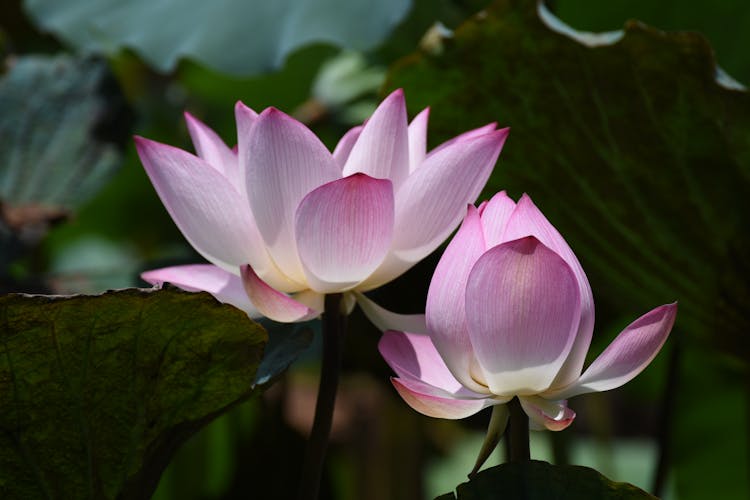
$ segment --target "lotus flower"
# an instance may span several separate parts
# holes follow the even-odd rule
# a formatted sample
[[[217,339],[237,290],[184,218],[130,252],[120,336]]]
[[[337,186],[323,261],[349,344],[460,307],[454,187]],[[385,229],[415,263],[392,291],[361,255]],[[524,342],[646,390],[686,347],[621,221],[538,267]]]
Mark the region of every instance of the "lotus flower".
[[[477,209],[471,206],[461,227],[440,260],[430,284],[426,308],[427,335],[396,331],[386,331],[379,345],[382,355],[398,376],[391,381],[404,400],[414,409],[428,416],[453,419],[466,417],[494,405],[493,420],[498,427],[495,432],[502,435],[508,419],[507,402],[517,396],[534,429],[563,430],[573,421],[575,414],[567,405],[566,399],[579,394],[613,389],[629,381],[644,369],[661,349],[673,325],[677,309],[676,304],[661,305],[628,325],[592,364],[581,374],[594,327],[594,306],[591,288],[581,265],[563,238],[525,194],[517,204],[502,191]]]
[[[211,265],[176,266],[145,272],[142,277],[153,284],[169,282],[189,291],[203,290],[254,315],[259,314],[280,322],[306,321],[321,314],[324,294],[342,293],[350,311],[357,300],[372,320],[381,327],[394,324],[418,330],[423,327],[423,317],[404,317],[387,312],[361,294],[396,278],[436,248],[459,225],[467,204],[474,201],[488,179],[509,131],[490,124],[463,134],[426,153],[426,135],[429,109],[425,109],[408,124],[403,91],[397,90],[385,99],[365,124],[346,132],[332,154],[306,126],[273,107],[258,114],[238,101],[235,109],[238,145],[233,151],[211,129],[187,113],[186,122],[198,155],[136,136],[137,152],[160,198],[186,239]]]

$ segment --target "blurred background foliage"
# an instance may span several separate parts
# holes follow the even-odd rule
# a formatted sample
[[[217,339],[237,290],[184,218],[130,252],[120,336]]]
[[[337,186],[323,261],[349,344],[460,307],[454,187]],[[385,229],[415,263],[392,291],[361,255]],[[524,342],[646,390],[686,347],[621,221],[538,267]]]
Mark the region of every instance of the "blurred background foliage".
[[[614,47],[588,48],[548,29],[537,19],[535,1],[429,0],[348,3],[352,9],[338,9],[331,0],[305,12],[314,2],[285,2],[278,12],[252,10],[268,2],[136,2],[114,6],[112,2],[13,0],[0,4],[0,47],[4,62],[0,93],[0,288],[4,291],[75,293],[143,285],[137,274],[149,268],[201,261],[178,233],[149,183],[131,144],[134,133],[191,150],[181,113],[186,109],[210,125],[230,144],[236,143],[232,107],[238,99],[257,110],[273,105],[305,121],[329,146],[368,115],[388,88],[404,86],[411,116],[427,105],[432,106],[429,142],[433,145],[458,132],[493,120],[512,127],[511,136],[483,198],[500,189],[529,193],[572,244],[590,278],[597,302],[597,326],[592,353],[597,354],[630,320],[654,305],[679,300],[681,308],[673,335],[654,365],[620,391],[576,398],[572,404],[579,416],[565,433],[532,433],[533,458],[592,466],[612,479],[652,489],[655,483],[666,499],[750,497],[750,383],[748,197],[750,170],[750,105],[747,91],[716,85],[712,57],[740,84],[750,83],[750,3],[743,0],[611,0],[553,0],[548,9],[573,28],[594,32],[620,30],[630,18],[664,30],[692,30],[703,35],[665,34],[629,22],[625,40]],[[323,498],[398,499],[432,498],[455,488],[471,467],[490,415],[481,414],[462,422],[441,421],[417,415],[398,398],[388,382],[389,370],[376,351],[378,333],[355,311],[346,348],[345,371],[337,408]],[[316,342],[299,362],[261,397],[254,398],[212,423],[185,445],[164,474],[155,499],[292,498],[316,393]],[[439,251],[397,281],[373,293],[382,304],[401,312],[420,312]],[[263,14],[275,14],[274,23],[257,23]]]

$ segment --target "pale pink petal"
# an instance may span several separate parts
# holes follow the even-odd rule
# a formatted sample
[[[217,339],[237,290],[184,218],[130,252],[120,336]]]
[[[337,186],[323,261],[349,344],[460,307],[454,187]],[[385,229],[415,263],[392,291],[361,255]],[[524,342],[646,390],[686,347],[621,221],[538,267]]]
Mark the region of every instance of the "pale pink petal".
[[[594,361],[581,376],[579,380],[568,387],[554,393],[551,397],[567,398],[584,393],[606,391],[619,387],[634,378],[654,359],[667,339],[676,318],[677,303],[660,306],[640,317],[623,330],[609,346]]]
[[[347,290],[368,277],[379,265],[387,253],[391,243],[394,217],[394,205],[392,183],[386,179],[375,179],[364,174],[358,173],[323,185],[313,190],[302,199],[297,210],[295,220],[295,232],[297,247],[307,280],[312,289],[321,293],[332,293]]]
[[[414,172],[423,162],[426,156],[427,140],[427,131],[430,108],[426,108],[416,116],[408,126],[409,156],[409,173]]]
[[[259,114],[240,101],[237,101],[235,105],[235,118],[237,129],[237,149],[236,153],[239,154],[240,148],[246,148],[251,132],[252,127],[256,122]],[[244,150],[243,153],[247,154]]]
[[[392,330],[406,331],[419,334],[427,334],[427,329],[424,314],[400,314],[391,312],[380,306],[368,298],[363,294],[358,292],[354,292],[354,296],[356,300],[366,317],[381,331]]]
[[[450,372],[432,342],[428,336],[390,330],[384,333],[379,342],[378,347],[382,356],[399,377],[419,380],[454,394],[463,387]]]
[[[503,241],[508,241],[527,236],[534,236],[546,246],[551,249],[563,258],[574,272],[579,285],[581,300],[581,318],[575,342],[569,356],[552,385],[554,387],[564,387],[579,378],[591,340],[594,324],[594,303],[591,288],[585,273],[576,256],[557,230],[534,204],[529,196],[524,194],[519,201],[506,226],[506,230],[503,236]]]
[[[205,264],[192,265],[176,266],[147,271],[141,274],[141,278],[153,285],[160,285],[167,282],[187,291],[204,291],[210,293],[221,302],[230,304],[244,311],[251,317],[260,317],[260,314],[250,301],[245,291],[241,278],[216,266]]]
[[[367,174],[372,177],[391,180],[397,189],[408,175],[409,167],[408,134],[408,127],[406,109],[403,92],[399,89],[390,94],[379,106],[364,126],[358,139],[354,145],[343,169],[344,177],[359,172]]]
[[[501,191],[493,196],[489,202],[480,210],[484,232],[486,244],[489,249],[505,241],[502,238],[508,221],[517,204],[507,195],[505,191]]]
[[[276,290],[260,279],[250,266],[241,266],[242,283],[249,298],[261,314],[275,321],[286,323],[301,322],[312,319],[320,315],[321,311],[315,310],[283,293]]]
[[[435,346],[453,375],[465,386],[477,392],[487,390],[472,378],[471,367],[476,364],[466,322],[465,296],[466,284],[472,267],[485,251],[484,239],[479,215],[475,207],[469,205],[467,214],[461,227],[444,252],[434,272],[428,293],[426,305],[426,318],[428,330]]]
[[[483,254],[473,267],[466,286],[466,316],[469,334],[477,360],[482,368],[491,393],[501,395],[528,395],[538,393],[548,389],[568,355],[575,339],[580,315],[580,294],[575,276],[569,265],[556,254],[533,237],[527,237],[494,247]],[[428,325],[431,316],[428,310]]]
[[[472,415],[493,404],[499,404],[493,398],[471,399],[460,399],[443,390],[422,382],[405,378],[392,378],[391,380],[394,386],[406,403],[415,410],[427,416],[448,419],[461,419]]]
[[[361,133],[363,126],[356,126],[346,132],[337,144],[333,152],[333,156],[338,166],[342,169],[344,166],[354,145],[359,137]]]
[[[240,192],[241,180],[239,173],[239,169],[237,156],[212,129],[186,111],[184,114],[188,130],[197,154],[201,158],[224,175],[228,179],[232,182],[233,186]]]
[[[245,200],[224,176],[201,159],[182,150],[136,136],[135,141],[137,150],[146,171],[168,212],[190,244],[209,261],[231,272],[237,272],[240,265],[249,263],[265,271],[270,269],[267,254],[258,236],[256,227]]]
[[[519,398],[522,407],[526,414],[530,417],[535,429],[540,430],[545,429],[553,431],[560,431],[568,427],[573,421],[576,415],[574,411],[567,407],[567,401],[550,401],[537,396],[527,396]]]
[[[492,122],[492,123],[470,130],[444,142],[429,152],[427,156],[432,155],[446,148],[451,146],[457,142],[466,140],[488,134],[496,130],[497,126],[497,122]]]
[[[261,235],[279,269],[293,280],[304,284],[305,276],[298,256],[294,234],[294,218],[298,205],[308,193],[321,185],[339,178],[341,174],[331,154],[313,133],[301,123],[273,108],[268,108],[261,113],[252,127],[245,147],[240,136],[239,160],[245,174],[245,182],[248,200]]]
[[[396,194],[396,227],[394,233],[394,253],[402,259],[416,263],[437,248],[457,226],[465,213],[466,205],[475,201],[487,181],[507,136],[507,128],[485,135],[457,142],[437,153],[429,155],[421,167],[410,176]]]

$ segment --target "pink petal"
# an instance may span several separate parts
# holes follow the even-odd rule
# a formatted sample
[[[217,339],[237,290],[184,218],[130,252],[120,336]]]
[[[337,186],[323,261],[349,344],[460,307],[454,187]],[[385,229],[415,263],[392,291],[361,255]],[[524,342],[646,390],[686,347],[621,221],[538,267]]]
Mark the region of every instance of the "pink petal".
[[[484,232],[486,244],[489,249],[505,241],[502,238],[508,221],[517,204],[507,195],[505,191],[501,191],[493,196],[489,202],[480,210]]]
[[[353,292],[357,302],[365,315],[380,331],[395,330],[410,332],[418,334],[427,334],[427,329],[425,323],[425,314],[400,314],[391,312],[380,306],[359,292]]]
[[[346,132],[342,138],[340,139],[333,152],[333,156],[338,166],[339,166],[342,170],[349,156],[354,145],[360,136],[363,126],[356,126]]]
[[[245,265],[241,267],[241,275],[244,288],[249,298],[261,314],[275,321],[284,323],[303,322],[314,318],[320,315],[321,311],[314,310],[302,303],[276,290],[260,279],[250,266]]]
[[[488,386],[494,395],[524,395],[542,392],[549,387],[569,353],[575,339],[580,315],[580,295],[576,278],[569,266],[554,252],[531,236],[496,246],[484,253],[474,266],[469,276],[466,289],[466,315],[469,333],[476,357],[484,372]]]
[[[428,156],[436,153],[444,149],[453,145],[457,142],[463,141],[485,135],[495,131],[498,123],[494,122],[465,132],[439,145],[429,152]]]
[[[476,382],[471,375],[471,367],[476,363],[466,323],[465,297],[466,285],[472,267],[485,250],[484,241],[480,218],[476,208],[469,206],[467,215],[461,227],[444,252],[434,272],[428,293],[426,305],[426,318],[428,330],[435,346],[453,375],[465,386],[475,391],[480,392],[487,389]]]
[[[560,431],[568,427],[573,421],[576,415],[574,411],[567,407],[567,401],[550,401],[537,396],[528,396],[519,398],[522,407],[531,420],[535,429],[541,430],[545,429],[553,431]]]
[[[301,123],[273,108],[268,108],[261,113],[252,127],[246,146],[240,136],[239,153],[240,164],[244,171],[248,199],[259,230],[276,264],[292,280],[304,283],[305,277],[298,255],[294,235],[294,218],[298,205],[308,193],[321,185],[339,178],[341,174],[332,156],[314,134]]]
[[[270,264],[265,249],[260,241],[255,223],[244,199],[223,175],[202,160],[182,150],[136,136],[135,141],[137,150],[146,171],[168,212],[190,244],[209,261],[231,272],[235,272],[241,264],[250,263],[260,269],[269,270]]]
[[[343,175],[347,176],[359,172],[366,173],[372,177],[391,180],[397,189],[408,175],[409,168],[408,129],[406,109],[403,92],[399,89],[390,94],[379,106],[364,126],[359,137],[349,155],[343,170]]]
[[[568,358],[559,373],[557,378],[553,383],[553,387],[560,387],[565,386],[578,379],[582,369],[592,336],[594,324],[594,303],[591,288],[585,273],[574,253],[557,230],[534,204],[529,196],[524,194],[519,201],[516,208],[507,223],[503,241],[508,241],[527,236],[534,236],[546,246],[555,252],[571,267],[578,281],[581,299],[581,318],[575,342]]]
[[[246,147],[249,139],[252,127],[258,119],[258,113],[240,101],[237,101],[235,105],[235,119],[237,126],[237,153],[239,153],[240,145]],[[247,154],[244,150],[243,153]]]
[[[394,216],[394,206],[392,184],[388,179],[375,179],[364,174],[359,173],[323,185],[313,190],[303,198],[297,210],[295,221],[295,232],[298,250],[304,269],[306,278],[312,289],[322,293],[340,292],[350,288],[362,281],[374,271],[383,260],[391,244]]]
[[[195,148],[197,155],[224,175],[233,185],[240,193],[240,180],[238,161],[237,156],[214,131],[189,113],[185,112],[184,114],[188,130]]]
[[[415,410],[427,416],[448,419],[461,419],[472,415],[498,402],[491,398],[473,399],[460,399],[443,390],[419,381],[403,378],[392,378],[391,380],[394,386],[406,403]]]
[[[260,317],[260,314],[250,301],[244,289],[241,278],[214,265],[202,264],[195,265],[175,266],[147,271],[141,274],[142,279],[154,285],[160,285],[167,282],[187,291],[205,291],[211,294],[220,302],[230,304],[244,311],[251,317]]]
[[[381,338],[378,347],[381,354],[389,365],[399,377],[419,380],[454,394],[463,387],[450,372],[429,337],[430,336],[394,331],[386,331]]]
[[[581,376],[579,380],[567,388],[553,393],[553,397],[567,398],[584,393],[605,391],[619,387],[634,378],[654,359],[667,339],[676,318],[677,303],[660,306],[640,317],[623,330],[609,346],[594,361]]]
[[[409,173],[415,171],[422,163],[426,157],[427,139],[427,129],[430,109],[426,108],[416,116],[408,126],[409,156]]]
[[[435,154],[430,154],[419,169],[412,174],[396,193],[396,226],[394,234],[394,253],[405,261],[417,262],[437,248],[455,228],[465,213],[466,205],[475,201],[487,181],[507,136],[507,129],[457,142]]]

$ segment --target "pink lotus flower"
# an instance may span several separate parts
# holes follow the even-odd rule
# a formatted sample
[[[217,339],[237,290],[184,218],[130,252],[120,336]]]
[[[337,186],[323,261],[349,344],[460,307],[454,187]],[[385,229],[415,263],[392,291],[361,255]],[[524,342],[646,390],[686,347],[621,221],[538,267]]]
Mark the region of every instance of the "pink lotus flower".
[[[503,191],[477,209],[471,206],[461,227],[441,258],[430,284],[426,308],[427,335],[393,331],[386,332],[379,343],[380,352],[398,376],[392,382],[404,400],[414,409],[428,416],[452,419],[463,418],[494,405],[493,421],[497,422],[496,435],[502,434],[508,419],[507,402],[517,396],[534,429],[563,430],[573,421],[575,414],[567,405],[567,398],[584,393],[609,390],[623,385],[643,370],[661,349],[675,320],[677,304],[661,305],[631,323],[581,375],[583,365],[591,340],[594,322],[594,305],[590,285],[576,257],[562,237],[526,195],[516,204]]]
[[[280,322],[306,321],[321,314],[324,294],[344,292],[349,311],[357,301],[376,324],[419,329],[424,317],[404,317],[386,312],[362,294],[399,276],[435,249],[460,223],[466,204],[474,201],[486,182],[507,136],[508,129],[496,130],[495,124],[469,131],[426,153],[427,108],[408,123],[403,92],[399,89],[386,98],[366,123],[347,132],[331,154],[307,127],[273,107],[258,114],[238,101],[235,110],[238,133],[237,149],[230,149],[211,129],[187,113],[185,118],[198,155],[136,136],[138,154],[160,198],[184,236],[212,265],[177,266],[145,272],[142,277],[153,284],[169,282],[188,290],[203,290],[254,315],[260,314]]]

